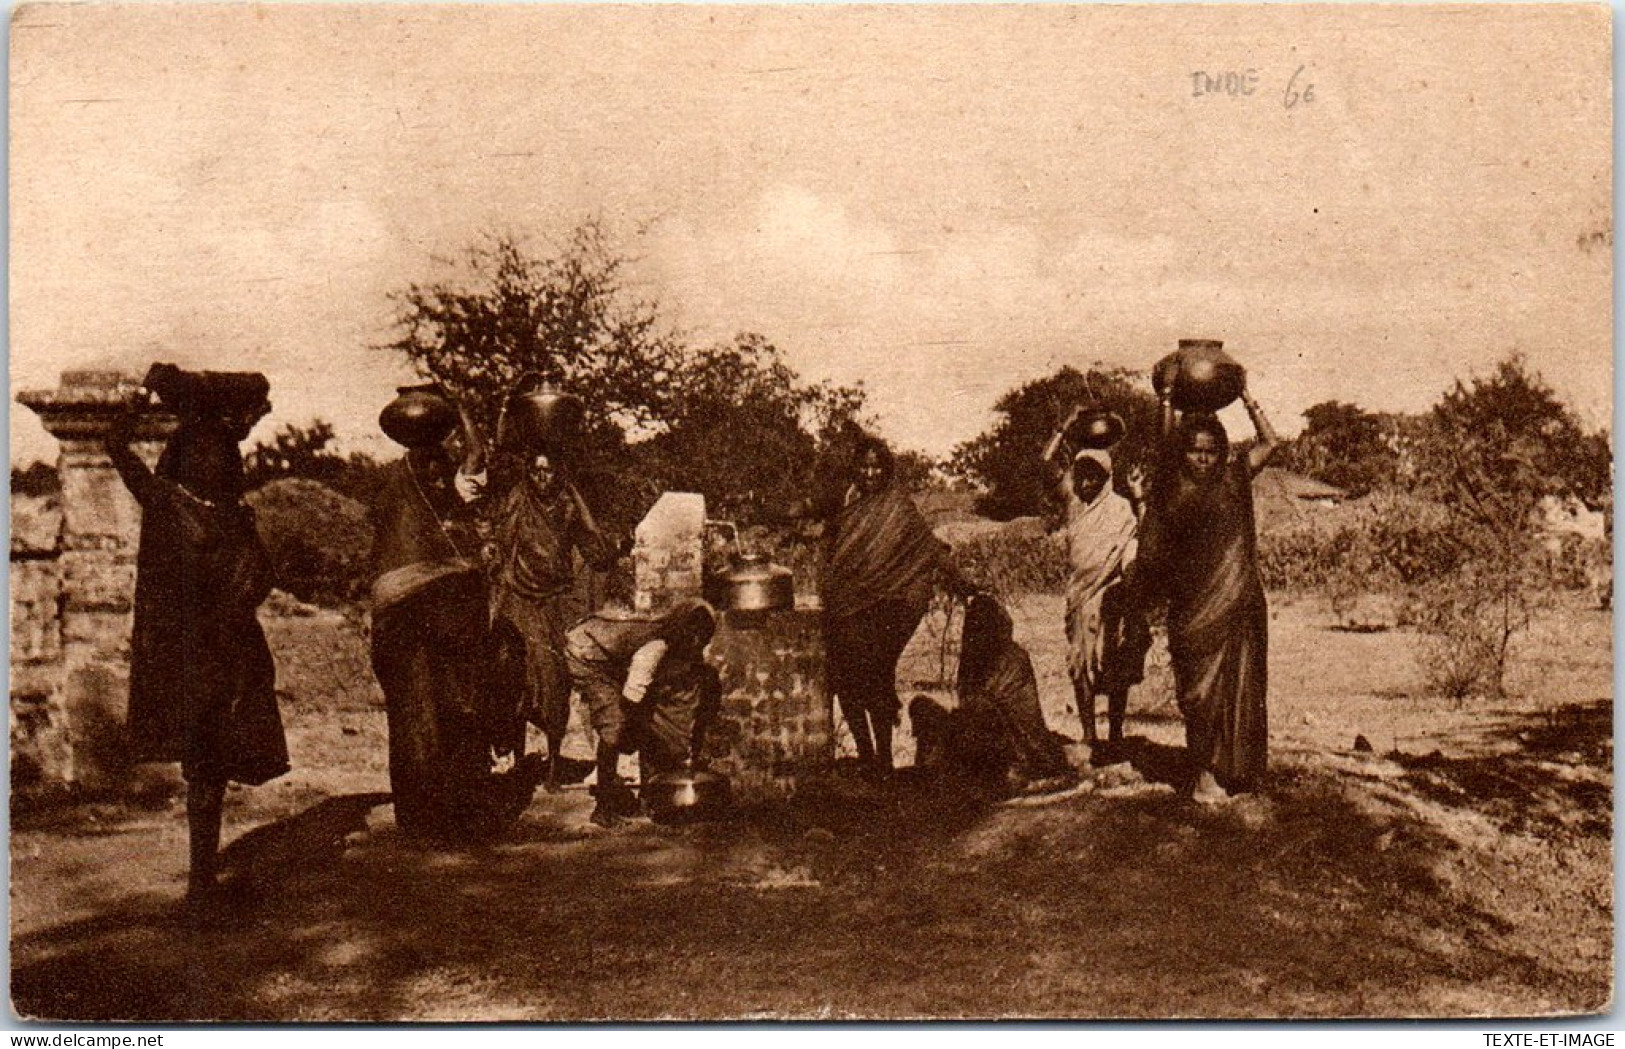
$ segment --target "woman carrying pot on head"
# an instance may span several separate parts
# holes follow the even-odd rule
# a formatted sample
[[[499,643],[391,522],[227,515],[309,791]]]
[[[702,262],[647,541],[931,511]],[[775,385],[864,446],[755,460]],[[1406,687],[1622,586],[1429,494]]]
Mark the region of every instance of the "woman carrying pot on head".
[[[1108,742],[1121,743],[1129,689],[1142,680],[1144,661],[1151,635],[1129,581],[1137,550],[1138,519],[1132,503],[1113,489],[1113,459],[1110,450],[1085,448],[1072,454],[1070,465],[1060,480],[1066,502],[1065,537],[1069,568],[1066,590],[1066,635],[1068,643],[1068,668],[1085,741],[1094,749],[1097,743],[1096,696],[1108,697]],[[1131,490],[1138,492],[1138,482],[1131,473]],[[1097,764],[1103,755],[1094,753]]]
[[[113,423],[105,446],[120,476],[142,508],[130,665],[129,729],[134,761],[179,761],[186,781],[189,846],[188,909],[201,916],[214,904],[224,793],[229,782],[259,785],[288,771],[288,756],[275,695],[275,667],[255,611],[272,589],[271,563],[257,533],[252,510],[243,503],[244,479],[239,443],[270,408],[266,378],[249,373],[188,373],[167,365],[153,365],[142,392]],[[181,417],[153,472],[131,447],[149,392],[155,393]]]
[[[1166,438],[1158,474],[1153,481],[1140,546],[1141,575],[1167,604],[1167,627],[1179,708],[1185,719],[1191,793],[1196,800],[1208,804],[1257,785],[1267,765],[1267,605],[1259,571],[1251,483],[1279,446],[1279,440],[1258,404],[1242,384],[1241,395],[1256,431],[1256,442],[1244,453],[1232,455],[1224,426],[1211,411],[1185,411]]]
[[[894,457],[883,441],[867,435],[858,444],[844,486],[801,508],[799,514],[824,520],[824,561],[821,581],[827,678],[852,732],[861,763],[881,775],[892,769],[892,738],[900,707],[896,686],[898,660],[926,612],[935,589],[940,586],[961,597],[975,591],[951,563],[946,545],[937,539],[905,489],[896,481]]]
[[[518,766],[508,777],[492,776],[493,754],[512,746],[511,698],[521,692],[517,638],[506,645],[490,627],[488,593],[480,567],[472,506],[481,448],[476,436],[467,435],[461,470],[447,447],[460,422],[457,408],[433,387],[407,388],[379,417],[384,433],[407,448],[406,456],[388,466],[373,510],[375,578],[372,588],[372,666],[385,695],[389,740],[389,766],[397,824],[409,836],[456,842],[488,837],[519,815],[535,781]]]
[[[573,396],[546,390],[510,397],[499,442],[505,454],[517,460],[517,474],[495,514],[495,569],[492,596],[492,620],[510,627],[524,644],[526,685],[515,721],[521,752],[525,722],[535,725],[546,737],[548,765],[546,790],[558,790],[559,751],[569,722],[572,685],[564,654],[566,626],[579,614],[571,607],[575,585],[573,557],[578,550],[589,567],[601,572],[612,568],[621,550],[604,535],[570,475],[580,404]]]

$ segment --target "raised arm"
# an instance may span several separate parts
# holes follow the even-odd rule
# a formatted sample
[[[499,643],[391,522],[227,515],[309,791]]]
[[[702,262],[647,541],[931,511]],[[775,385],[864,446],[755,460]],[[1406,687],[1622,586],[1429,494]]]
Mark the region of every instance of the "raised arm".
[[[578,525],[576,543],[585,561],[595,571],[606,571],[613,567],[616,561],[630,551],[627,540],[617,544],[601,528],[585,499],[573,483],[566,481],[565,486],[575,507]]]
[[[158,481],[152,471],[130,446],[145,402],[144,394],[130,400],[114,419],[104,438],[104,447],[121,479],[140,505],[145,506],[155,497]]]
[[[487,467],[487,448],[479,427],[466,405],[459,402],[458,406],[463,442],[463,457],[459,472],[470,475],[478,475],[484,473]]]
[[[1255,475],[1263,469],[1281,446],[1281,440],[1269,422],[1261,407],[1251,394],[1250,389],[1243,387],[1242,399],[1256,432],[1256,439],[1248,454],[1250,472]]]

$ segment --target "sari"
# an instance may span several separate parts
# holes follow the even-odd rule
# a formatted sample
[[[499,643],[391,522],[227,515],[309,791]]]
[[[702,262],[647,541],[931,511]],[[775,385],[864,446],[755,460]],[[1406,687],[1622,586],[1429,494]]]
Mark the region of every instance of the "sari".
[[[155,474],[128,446],[107,448],[113,464],[142,509],[131,645],[127,728],[134,762],[179,761],[187,782],[260,784],[289,771],[288,754],[275,692],[275,666],[256,612],[272,587],[272,565],[257,532],[252,509],[241,503],[241,457],[233,438],[207,421],[184,427],[169,441]]]
[[[1130,503],[1110,487],[1111,459],[1104,451],[1086,451],[1080,454],[1103,464],[1109,477],[1096,497],[1086,505],[1067,484],[1067,518],[1064,532],[1070,571],[1065,591],[1069,673],[1081,697],[1124,691],[1142,679],[1144,654],[1149,646],[1149,632],[1128,594],[1124,574],[1136,556],[1138,522]]]
[[[1194,772],[1211,771],[1220,785],[1231,791],[1254,787],[1267,767],[1267,604],[1259,572],[1250,470],[1245,453],[1232,456],[1208,484],[1197,483],[1181,476],[1171,477],[1149,511],[1141,550],[1168,605],[1167,626],[1179,708],[1186,721],[1187,750]]]
[[[934,534],[909,495],[897,484],[890,484],[871,494],[855,494],[834,512],[826,527],[826,555],[821,582],[828,676],[832,691],[839,697],[849,718],[861,711],[894,723],[900,705],[895,689],[896,664],[926,612],[946,556],[946,547]]]
[[[1044,719],[1036,677],[1028,652],[1013,640],[1013,624],[1007,612],[989,597],[975,598],[966,613],[958,675],[959,706],[950,713],[927,696],[916,696],[909,709],[919,747],[916,764],[949,768],[966,779],[983,782],[1001,792],[1016,783],[1075,776],[1062,747]]]
[[[488,594],[478,563],[464,555],[442,522],[451,516],[456,496],[423,486],[404,458],[388,467],[374,514],[376,576],[372,590],[372,667],[385,696],[388,729],[389,771],[397,822],[405,834],[455,839],[492,833],[516,813],[496,789],[491,770],[491,749],[512,745],[511,711],[516,693],[517,644],[504,644],[490,628]]]
[[[574,587],[574,551],[580,548],[590,564],[602,568],[613,562],[613,550],[592,539],[569,492],[560,485],[544,492],[521,479],[506,496],[495,526],[500,559],[493,586],[492,621],[509,626],[524,644],[526,687],[519,696],[515,722],[530,721],[553,741],[562,740],[569,723],[571,683],[564,656],[565,629],[579,614]]]

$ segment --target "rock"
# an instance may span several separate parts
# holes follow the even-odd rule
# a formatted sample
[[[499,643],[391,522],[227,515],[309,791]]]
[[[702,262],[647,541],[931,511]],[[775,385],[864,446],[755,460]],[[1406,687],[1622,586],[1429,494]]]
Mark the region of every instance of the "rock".
[[[291,618],[311,618],[321,615],[323,611],[319,606],[305,602],[281,589],[273,589],[260,607],[269,615]]]
[[[1362,734],[1357,734],[1354,741],[1353,746],[1354,751],[1358,753],[1373,753],[1374,749],[1372,745],[1366,737]]]
[[[1130,764],[1124,763],[1107,766],[1098,770],[1095,774],[1095,781],[1097,786],[1104,789],[1145,783],[1144,777]]]

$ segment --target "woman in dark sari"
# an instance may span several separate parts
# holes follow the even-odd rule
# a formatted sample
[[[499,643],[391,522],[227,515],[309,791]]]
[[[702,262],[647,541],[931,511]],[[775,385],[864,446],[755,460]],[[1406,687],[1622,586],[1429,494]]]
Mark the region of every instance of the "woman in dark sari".
[[[1169,437],[1162,468],[1151,493],[1139,551],[1146,582],[1168,604],[1167,627],[1179,708],[1185,720],[1191,794],[1199,802],[1210,803],[1258,785],[1267,765],[1267,607],[1258,567],[1251,482],[1280,444],[1257,402],[1245,390],[1242,395],[1258,437],[1245,454],[1230,455],[1226,431],[1212,413],[1186,412]]]
[[[882,774],[892,768],[892,737],[900,706],[896,690],[896,670],[901,654],[924,616],[935,589],[940,585],[961,596],[974,592],[950,562],[946,545],[936,538],[907,492],[896,482],[894,459],[884,442],[869,436],[860,442],[844,490],[831,489],[810,511],[824,520],[824,562],[821,583],[828,682],[852,731],[860,762]]]
[[[372,588],[372,666],[385,696],[391,785],[397,824],[408,836],[455,843],[490,837],[518,815],[534,787],[536,769],[516,767],[506,778],[493,776],[493,753],[512,749],[515,700],[524,690],[522,641],[491,630],[487,588],[477,556],[479,544],[468,496],[458,486],[470,471],[460,473],[446,446],[459,421],[451,402],[435,396],[420,426],[390,435],[408,446],[406,456],[387,467],[373,511],[375,579]]]
[[[544,733],[547,749],[547,790],[559,790],[559,755],[570,717],[571,681],[565,662],[565,632],[580,612],[574,601],[574,555],[578,550],[589,568],[602,572],[614,566],[620,548],[603,533],[583,496],[544,447],[527,449],[525,472],[504,497],[496,518],[496,563],[493,584],[493,620],[512,629],[525,645],[527,688],[519,698],[523,708],[515,720],[521,751],[526,720]]]
[[[1076,786],[1078,778],[1058,739],[1045,723],[1034,670],[1028,652],[1013,640],[1013,623],[1007,611],[990,594],[971,597],[966,607],[957,680],[959,707],[950,712],[928,696],[915,696],[908,711],[918,745],[916,765],[950,773],[997,794],[1038,794]]]
[[[143,404],[134,401],[108,432],[105,450],[142,510],[130,662],[129,731],[134,761],[179,761],[186,781],[189,840],[188,908],[201,915],[214,903],[224,793],[229,782],[259,785],[288,771],[288,755],[275,694],[275,667],[255,611],[272,589],[271,565],[243,496],[243,464],[238,444],[268,409],[268,383],[260,374],[197,374],[159,365],[150,372],[146,383],[182,416],[153,472],[130,446]]]

